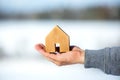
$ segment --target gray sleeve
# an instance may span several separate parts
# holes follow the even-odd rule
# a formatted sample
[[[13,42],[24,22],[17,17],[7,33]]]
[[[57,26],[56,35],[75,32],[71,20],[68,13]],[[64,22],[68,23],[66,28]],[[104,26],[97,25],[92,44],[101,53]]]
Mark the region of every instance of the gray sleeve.
[[[120,47],[114,47],[110,48],[107,48],[99,50],[85,50],[85,68],[98,68],[104,71],[105,73],[110,74],[116,75],[120,75]]]

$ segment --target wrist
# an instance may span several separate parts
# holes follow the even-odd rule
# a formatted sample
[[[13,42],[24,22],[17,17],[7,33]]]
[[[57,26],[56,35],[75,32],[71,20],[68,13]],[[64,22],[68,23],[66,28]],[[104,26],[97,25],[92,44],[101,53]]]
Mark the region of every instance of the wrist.
[[[81,56],[80,54],[81,57],[80,60],[81,58],[80,63],[80,64],[84,64],[85,60],[85,50],[81,50],[81,54],[80,52]]]

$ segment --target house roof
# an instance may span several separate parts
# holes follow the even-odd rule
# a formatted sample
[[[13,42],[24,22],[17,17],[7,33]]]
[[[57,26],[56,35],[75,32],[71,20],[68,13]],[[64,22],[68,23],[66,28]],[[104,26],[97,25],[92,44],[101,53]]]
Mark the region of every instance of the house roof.
[[[66,36],[70,36],[62,30],[57,24],[50,33],[56,30],[57,28],[60,32],[61,30]]]

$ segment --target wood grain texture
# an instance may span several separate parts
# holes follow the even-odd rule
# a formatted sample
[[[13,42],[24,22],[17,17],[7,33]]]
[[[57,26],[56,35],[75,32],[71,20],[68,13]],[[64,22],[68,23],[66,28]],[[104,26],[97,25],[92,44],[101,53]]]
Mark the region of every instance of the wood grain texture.
[[[46,50],[48,52],[56,52],[56,45],[59,44],[59,52],[68,52],[69,51],[70,41],[69,37],[57,24],[53,29],[47,36],[45,40]]]

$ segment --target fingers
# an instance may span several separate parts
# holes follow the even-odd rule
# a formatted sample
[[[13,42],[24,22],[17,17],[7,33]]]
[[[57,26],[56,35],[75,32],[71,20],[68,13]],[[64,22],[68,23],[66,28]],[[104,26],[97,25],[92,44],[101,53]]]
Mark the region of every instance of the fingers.
[[[49,57],[46,57],[48,60],[59,66],[63,65],[61,63],[61,62]]]
[[[51,54],[46,52],[44,48],[46,47],[42,44],[37,44],[35,47],[37,51],[47,58],[48,60],[59,66],[62,64],[58,61],[57,54]]]
[[[42,44],[36,44],[35,47],[37,50],[42,49],[44,49],[44,45]]]
[[[66,65],[70,64],[68,63],[67,62],[62,60],[58,60],[48,57],[46,57],[48,60],[59,66]]]
[[[56,59],[56,61],[59,60],[58,55],[56,54],[51,54],[46,52],[45,50],[45,46],[42,44],[37,44],[36,46],[35,44],[35,49],[40,53],[46,57],[51,59],[55,61]]]
[[[36,46],[35,44],[35,48],[38,52],[42,53],[45,53],[45,46],[42,44],[37,44]]]

